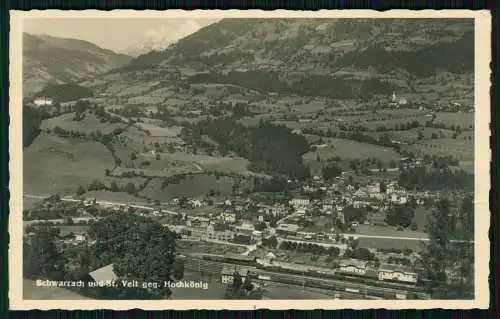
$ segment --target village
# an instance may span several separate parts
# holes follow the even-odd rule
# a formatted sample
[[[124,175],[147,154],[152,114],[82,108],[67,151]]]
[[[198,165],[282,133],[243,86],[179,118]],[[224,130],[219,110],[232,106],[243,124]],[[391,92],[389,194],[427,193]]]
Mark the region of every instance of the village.
[[[260,202],[237,195],[217,202],[203,198],[176,198],[167,202],[155,202],[145,206],[101,201],[91,198],[60,198],[53,196],[45,200],[36,208],[24,212],[26,227],[33,227],[40,223],[51,223],[61,228],[59,235],[61,247],[92,245],[86,231],[91,221],[112,214],[135,214],[156,220],[176,234],[179,247],[183,247],[179,256],[207,262],[224,262],[220,264],[206,266],[209,273],[217,272],[221,283],[231,283],[235,271],[244,279],[254,266],[293,273],[299,271],[317,276],[353,276],[369,280],[384,281],[417,287],[420,282],[421,265],[417,262],[423,244],[428,238],[424,231],[418,230],[412,214],[404,221],[388,222],[388,212],[399,206],[402,210],[413,210],[431,205],[441,196],[440,192],[418,191],[409,191],[399,186],[395,179],[368,183],[364,185],[349,183],[351,171],[345,171],[331,181],[324,180],[321,176],[313,176],[310,181],[296,187],[290,200],[278,199],[274,202],[268,200]],[[415,167],[426,165],[425,160],[402,158],[400,165]],[[44,217],[45,222],[37,217],[37,211],[52,211],[64,212],[57,218]],[[260,285],[266,285],[272,276],[253,272]],[[357,290],[348,285],[344,288],[355,294]],[[25,234],[28,239],[34,234],[27,228]],[[398,298],[407,298],[405,294],[397,293]],[[375,243],[382,239],[382,245]],[[323,196],[317,197],[319,191]]]

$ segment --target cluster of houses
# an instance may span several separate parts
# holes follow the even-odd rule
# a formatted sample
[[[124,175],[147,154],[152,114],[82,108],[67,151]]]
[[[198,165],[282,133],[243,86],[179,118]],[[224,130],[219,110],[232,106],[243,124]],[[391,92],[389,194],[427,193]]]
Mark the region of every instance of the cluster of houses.
[[[184,213],[181,218],[172,223],[168,222],[164,226],[175,227],[176,231],[185,236],[204,240],[221,241],[237,241],[243,244],[251,244],[273,235],[286,237],[293,236],[306,240],[333,240],[335,234],[308,232],[304,230],[304,221],[313,221],[314,216],[329,216],[341,223],[346,223],[345,213],[347,208],[361,209],[369,207],[374,211],[383,214],[391,205],[403,205],[412,201],[417,205],[423,205],[433,195],[426,192],[412,192],[399,187],[396,182],[389,181],[385,183],[375,182],[362,186],[349,184],[344,179],[340,179],[333,183],[314,179],[310,184],[302,186],[302,194],[290,200],[287,204],[279,203],[268,205],[261,203],[256,203],[248,199],[233,199],[214,204],[208,212],[193,216]],[[207,205],[203,200],[190,199],[186,201],[193,207],[203,207]],[[374,217],[366,220],[364,224],[385,225],[382,217],[379,221]],[[307,194],[322,190],[325,196],[321,199],[313,199]],[[360,223],[351,221],[349,226],[357,227]],[[159,210],[152,214],[162,215]],[[178,204],[178,199],[173,201]]]

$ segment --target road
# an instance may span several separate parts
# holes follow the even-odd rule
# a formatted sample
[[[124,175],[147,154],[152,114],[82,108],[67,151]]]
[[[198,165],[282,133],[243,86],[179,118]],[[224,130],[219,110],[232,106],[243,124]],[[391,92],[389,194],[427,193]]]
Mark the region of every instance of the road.
[[[103,206],[125,206],[139,209],[150,210],[158,210],[154,208],[153,207],[133,204],[119,202],[115,202],[98,200],[96,198],[96,203]],[[42,200],[47,198],[50,196],[42,196],[38,195],[24,194],[23,196],[27,198],[38,199]],[[61,201],[72,202],[80,202],[83,200],[76,199],[69,197],[63,197],[62,196]],[[163,210],[163,209],[159,211],[166,213],[175,215],[179,214],[176,212],[168,210]]]
[[[343,234],[341,235],[356,238],[368,238],[381,239],[402,240],[425,241],[429,241],[429,238],[406,237],[394,236],[365,235],[359,234],[353,233],[355,234]],[[154,208],[147,206],[124,203],[117,202],[103,201],[96,199],[96,203],[105,206],[126,206],[135,208],[139,209],[150,210],[158,210]],[[325,242],[318,242],[302,240],[290,239],[292,241],[316,244],[326,246],[339,246],[336,244]],[[42,196],[38,195],[24,194],[23,196],[27,198],[39,199],[42,200],[50,196]],[[69,197],[63,197],[60,201],[75,202],[80,202],[82,201]],[[173,211],[161,209],[161,212],[173,215],[177,215],[180,213]],[[475,241],[459,240],[451,240],[451,242],[456,243],[472,243]],[[282,219],[282,220],[288,218],[292,215],[297,213],[294,213]]]

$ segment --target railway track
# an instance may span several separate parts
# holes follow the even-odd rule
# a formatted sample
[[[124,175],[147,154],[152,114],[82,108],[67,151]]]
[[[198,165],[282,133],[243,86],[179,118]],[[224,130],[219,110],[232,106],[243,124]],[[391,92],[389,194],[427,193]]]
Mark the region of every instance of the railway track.
[[[316,277],[304,274],[300,275],[296,274],[283,273],[265,270],[255,267],[241,265],[234,263],[230,263],[190,258],[185,258],[185,267],[187,270],[219,276],[224,267],[245,267],[256,277],[259,275],[268,276],[270,282],[278,282],[303,287],[308,287],[326,289],[341,292],[354,292],[360,295],[377,297],[381,297],[387,299],[395,299],[397,295],[402,295],[406,296],[412,294],[419,299],[429,299],[429,295],[422,292],[409,289],[410,287],[391,288],[387,287],[375,286],[350,281],[327,278]]]

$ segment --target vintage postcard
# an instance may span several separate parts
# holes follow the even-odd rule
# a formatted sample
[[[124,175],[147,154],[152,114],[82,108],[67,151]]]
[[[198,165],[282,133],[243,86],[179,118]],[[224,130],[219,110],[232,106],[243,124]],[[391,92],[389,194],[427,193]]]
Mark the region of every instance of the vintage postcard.
[[[11,11],[10,46],[10,203],[9,291],[11,309],[370,309],[488,308],[489,304],[489,199],[490,47],[491,19],[488,11],[300,11],[66,11]]]

